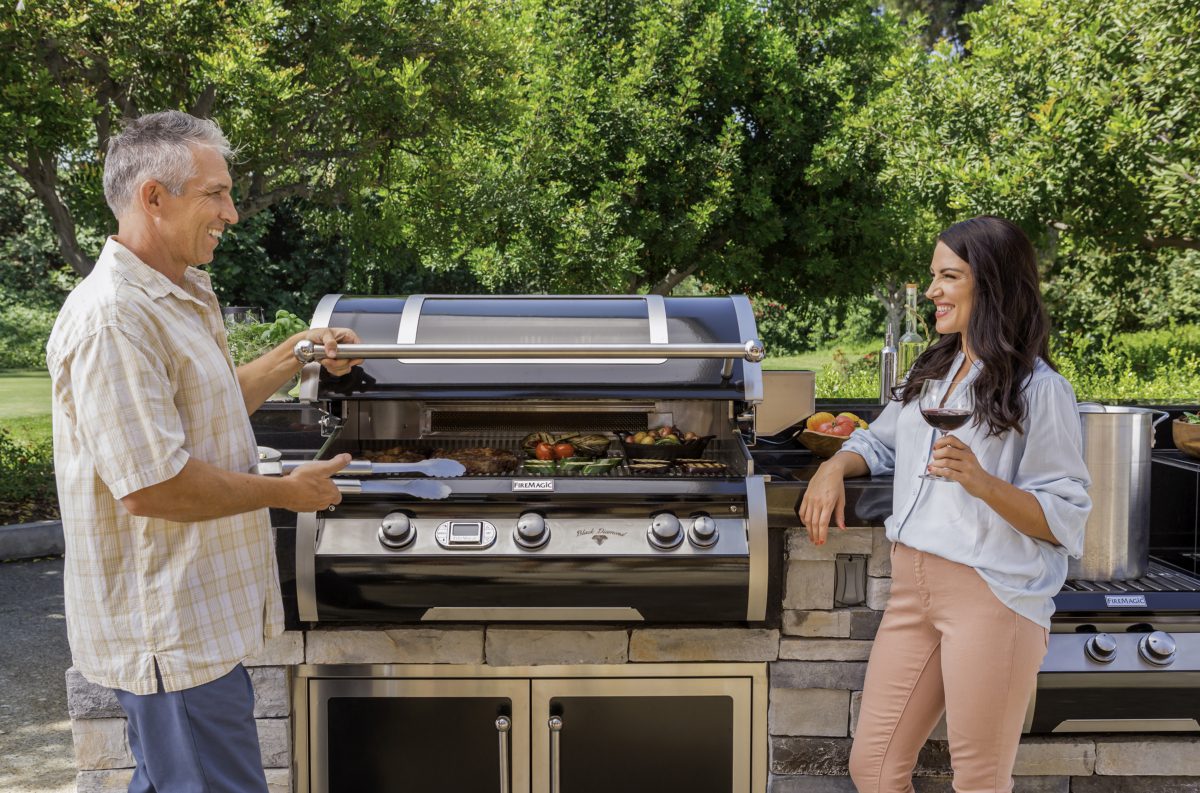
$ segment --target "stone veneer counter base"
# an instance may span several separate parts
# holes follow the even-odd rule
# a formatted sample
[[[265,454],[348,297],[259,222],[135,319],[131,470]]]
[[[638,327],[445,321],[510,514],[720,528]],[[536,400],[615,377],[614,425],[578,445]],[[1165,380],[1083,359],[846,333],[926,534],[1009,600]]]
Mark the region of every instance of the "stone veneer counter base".
[[[714,627],[571,625],[515,625],[395,626],[289,632],[271,642],[260,657],[246,661],[256,688],[255,714],[271,793],[292,791],[289,668],[301,664],[441,664],[511,666],[735,662],[767,663],[769,671],[769,781],[765,793],[855,793],[846,769],[871,644],[890,591],[889,545],[881,528],[835,531],[826,546],[811,547],[802,529],[788,530],[780,626]],[[1021,742],[1014,772],[1018,793],[1200,793],[1200,735],[1106,735],[1028,736]],[[67,681],[80,793],[115,793],[126,789],[133,762],[128,749],[123,715],[112,692],[93,686],[69,669]],[[839,553],[868,555],[867,605],[833,609],[834,570]],[[938,727],[921,754],[914,785],[918,793],[952,793],[944,724]]]

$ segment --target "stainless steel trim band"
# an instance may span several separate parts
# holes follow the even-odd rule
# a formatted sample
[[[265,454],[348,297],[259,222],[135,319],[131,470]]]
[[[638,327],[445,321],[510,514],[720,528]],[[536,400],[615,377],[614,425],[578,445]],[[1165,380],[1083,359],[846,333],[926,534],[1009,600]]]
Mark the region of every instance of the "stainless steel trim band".
[[[315,564],[318,530],[318,515],[312,512],[297,513],[296,539],[296,581],[298,616],[303,621],[314,622],[318,620],[315,584]]]
[[[1161,719],[1071,719],[1062,722],[1051,731],[1055,733],[1130,732],[1183,732],[1200,731],[1200,724],[1195,719],[1183,718],[1163,718]]]
[[[421,618],[422,621],[613,621],[645,621],[643,616],[636,608],[608,607],[434,607],[427,610]]]
[[[695,344],[535,344],[523,345],[501,344],[419,344],[407,345],[385,344],[355,344],[339,345],[339,354],[346,358],[394,359],[475,358],[495,359],[516,357],[541,359],[550,358],[571,358],[583,360],[600,360],[616,358],[640,358],[743,359],[749,362],[761,362],[765,356],[765,350],[760,340],[754,339],[743,344],[727,343]],[[296,345],[294,352],[296,359],[307,364],[325,358],[325,347],[306,340]],[[757,397],[761,400],[761,381]]]
[[[749,476],[746,480],[747,506],[747,526],[749,550],[749,583],[747,591],[747,621],[761,621],[765,619],[766,613],[769,564],[769,552],[767,506],[765,480],[764,476]]]

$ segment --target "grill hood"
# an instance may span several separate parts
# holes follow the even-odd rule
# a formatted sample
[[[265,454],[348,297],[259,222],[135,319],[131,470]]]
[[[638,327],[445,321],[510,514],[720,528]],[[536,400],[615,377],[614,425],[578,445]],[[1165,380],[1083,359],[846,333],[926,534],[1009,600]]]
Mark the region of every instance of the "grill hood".
[[[761,348],[749,299],[744,296],[713,297],[611,296],[482,296],[418,295],[403,297],[329,295],[320,300],[311,326],[354,329],[364,344],[347,348],[371,356],[347,378],[329,379],[315,363],[305,366],[301,383],[301,401],[340,399],[424,399],[655,398],[736,400],[754,403],[762,400]]]

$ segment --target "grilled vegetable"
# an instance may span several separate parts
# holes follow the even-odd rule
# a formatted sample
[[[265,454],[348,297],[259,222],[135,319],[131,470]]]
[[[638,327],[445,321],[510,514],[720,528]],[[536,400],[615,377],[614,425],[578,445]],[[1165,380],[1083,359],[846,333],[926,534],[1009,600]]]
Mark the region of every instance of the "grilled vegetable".
[[[552,445],[558,440],[551,433],[543,432],[535,432],[523,437],[521,444],[521,448],[528,452],[533,452],[540,443],[547,443]]]
[[[569,442],[561,441],[553,445],[553,450],[555,458],[559,459],[563,459],[575,456],[576,450],[574,446]]]
[[[555,460],[557,456],[554,446],[547,442],[541,442],[536,445],[534,452],[535,457],[540,460],[551,461]]]
[[[574,445],[579,453],[595,456],[603,455],[607,450],[611,442],[611,437],[599,434],[590,434],[574,437],[571,441]]]

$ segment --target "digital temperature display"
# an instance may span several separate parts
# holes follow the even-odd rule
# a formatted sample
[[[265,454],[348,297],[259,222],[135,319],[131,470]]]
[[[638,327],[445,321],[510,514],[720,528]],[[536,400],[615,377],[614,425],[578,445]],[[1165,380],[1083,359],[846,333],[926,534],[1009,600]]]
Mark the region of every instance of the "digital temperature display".
[[[479,544],[482,540],[482,522],[451,522],[449,529],[449,540],[451,544]]]

